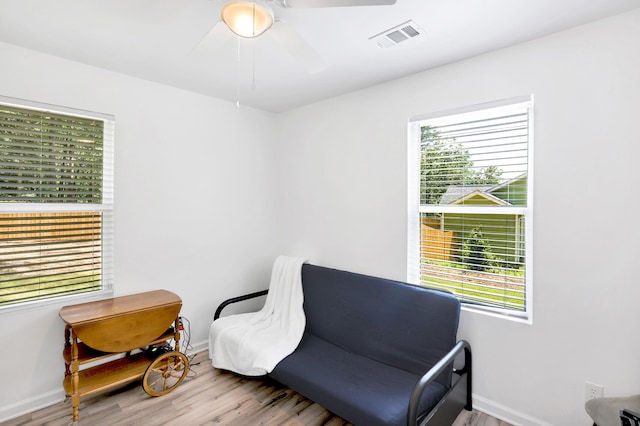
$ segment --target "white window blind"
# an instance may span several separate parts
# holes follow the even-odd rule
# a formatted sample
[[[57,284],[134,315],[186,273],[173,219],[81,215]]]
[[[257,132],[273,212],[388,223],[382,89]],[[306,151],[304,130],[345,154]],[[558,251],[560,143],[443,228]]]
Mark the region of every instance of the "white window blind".
[[[0,98],[0,307],[73,294],[111,289],[113,185],[113,118],[103,115]]]
[[[445,289],[452,292],[468,305],[526,318],[530,317],[531,286],[530,271],[532,193],[531,188],[531,100],[520,98],[472,108],[465,111],[439,114],[416,118],[410,124],[410,143],[413,153],[410,159],[410,179],[418,181],[410,184],[413,191],[410,212],[416,219],[410,219],[409,279],[422,285]]]

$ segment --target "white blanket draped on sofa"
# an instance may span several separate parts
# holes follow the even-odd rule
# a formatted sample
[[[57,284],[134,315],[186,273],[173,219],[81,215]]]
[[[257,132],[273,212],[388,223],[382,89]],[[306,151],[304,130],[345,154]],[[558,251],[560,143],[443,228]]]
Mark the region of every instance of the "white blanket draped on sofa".
[[[303,258],[279,256],[273,266],[270,285],[264,307],[260,311],[222,317],[212,323],[209,335],[209,355],[214,367],[235,372],[247,376],[260,376],[271,372],[279,362],[294,351],[302,338],[306,322],[303,307],[303,297],[301,273],[302,265],[307,261]]]

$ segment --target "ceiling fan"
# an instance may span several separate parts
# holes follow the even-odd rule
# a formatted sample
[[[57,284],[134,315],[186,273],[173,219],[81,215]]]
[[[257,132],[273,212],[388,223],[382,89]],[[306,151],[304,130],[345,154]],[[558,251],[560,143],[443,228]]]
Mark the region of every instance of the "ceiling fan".
[[[232,1],[225,1],[220,10],[220,19],[208,33],[215,33],[220,25],[225,26],[238,36],[246,38],[254,38],[266,34],[282,47],[299,63],[310,73],[317,73],[323,70],[328,66],[326,62],[306,40],[290,25],[280,18],[274,13],[274,9],[281,8],[312,8],[335,7],[354,7],[391,5],[395,4],[397,0],[236,0]]]

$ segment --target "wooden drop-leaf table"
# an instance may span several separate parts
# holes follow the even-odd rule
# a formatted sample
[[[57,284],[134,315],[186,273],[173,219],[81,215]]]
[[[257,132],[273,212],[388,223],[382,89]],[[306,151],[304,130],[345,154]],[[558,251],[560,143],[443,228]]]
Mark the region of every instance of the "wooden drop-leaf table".
[[[63,353],[65,365],[65,376],[63,384],[66,394],[71,397],[73,422],[78,422],[80,398],[114,387],[142,379],[144,391],[153,396],[159,396],[170,392],[183,381],[188,370],[188,358],[180,352],[180,321],[179,317],[182,301],[176,294],[165,290],[159,290],[62,307],[59,315],[65,323],[65,347]],[[147,349],[162,345],[173,340],[173,350],[161,350],[156,353]]]

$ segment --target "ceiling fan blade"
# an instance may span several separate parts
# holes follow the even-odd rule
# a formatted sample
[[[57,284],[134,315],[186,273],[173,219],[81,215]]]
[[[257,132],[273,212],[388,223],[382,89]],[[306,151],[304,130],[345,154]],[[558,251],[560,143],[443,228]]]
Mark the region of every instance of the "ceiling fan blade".
[[[221,45],[225,44],[229,40],[231,33],[222,21],[217,21],[206,33],[191,50],[188,54],[188,56],[193,55],[199,52],[211,51],[217,49]]]
[[[210,26],[206,32],[202,32],[200,36],[191,48],[187,55],[191,55],[206,48],[210,48],[212,45],[217,44],[216,41],[225,37],[225,30],[226,26],[220,19],[220,0],[208,0],[204,2],[192,2],[189,4],[200,4],[198,9],[193,8],[193,13],[197,13],[205,17],[212,17]]]
[[[319,73],[328,67],[328,64],[318,53],[301,35],[296,32],[294,28],[282,21],[276,21],[271,29],[265,32],[281,46],[299,63],[311,74]]]
[[[287,8],[310,8],[333,7],[342,7],[365,6],[388,5],[392,5],[396,3],[396,0],[281,0],[282,5]]]

